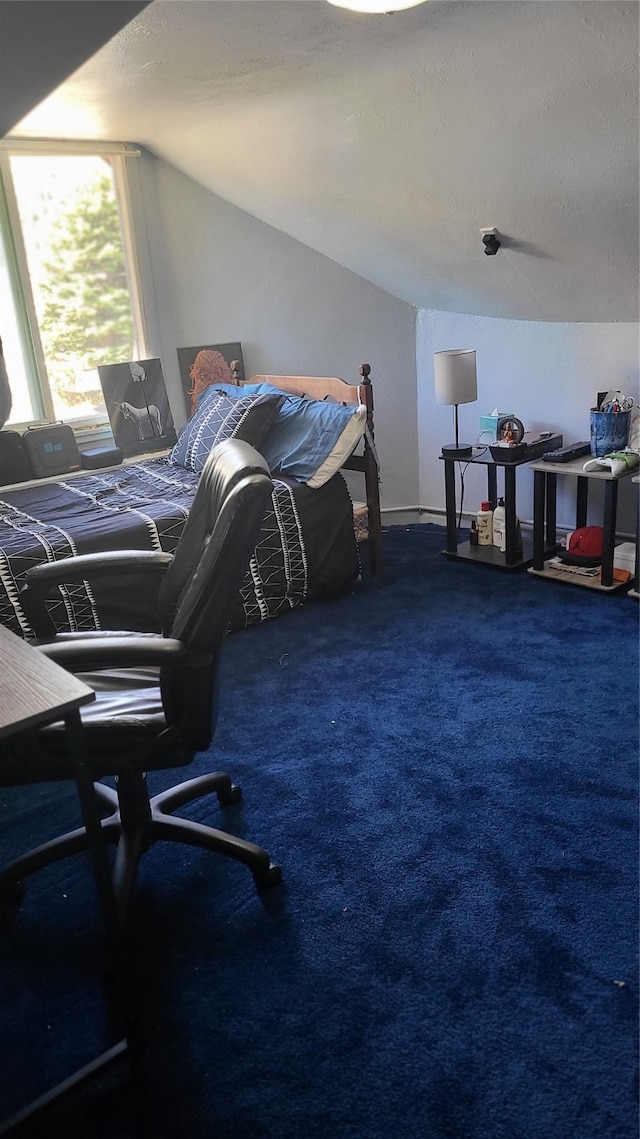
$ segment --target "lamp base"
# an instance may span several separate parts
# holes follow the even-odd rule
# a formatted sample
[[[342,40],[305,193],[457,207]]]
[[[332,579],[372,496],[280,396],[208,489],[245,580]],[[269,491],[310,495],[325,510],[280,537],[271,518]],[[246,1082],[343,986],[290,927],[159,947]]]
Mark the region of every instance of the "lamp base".
[[[472,445],[468,444],[452,444],[450,445],[442,445],[442,458],[454,459],[471,458],[472,456]]]

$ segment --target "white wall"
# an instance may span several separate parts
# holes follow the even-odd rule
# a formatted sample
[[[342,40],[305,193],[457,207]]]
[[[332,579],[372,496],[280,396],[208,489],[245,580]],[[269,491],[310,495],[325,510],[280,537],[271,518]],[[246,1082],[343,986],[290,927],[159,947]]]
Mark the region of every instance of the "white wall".
[[[176,424],[184,423],[186,410],[182,399],[176,348],[208,343],[241,342],[246,376],[256,373],[338,375],[349,382],[359,382],[359,364],[370,363],[375,403],[376,443],[382,467],[381,486],[383,505],[416,503],[418,490],[418,457],[415,361],[415,309],[291,238],[216,197],[165,162],[145,154],[138,165],[151,270],[151,285],[155,294],[157,322],[150,311],[151,332],[150,353],[161,358]],[[362,477],[349,476],[353,495],[362,497]]]
[[[175,349],[183,346],[240,340],[246,373],[336,374],[356,383],[360,362],[371,364],[375,401],[376,440],[381,462],[383,508],[422,508],[425,512],[444,513],[443,465],[439,459],[441,444],[453,440],[452,409],[434,404],[433,353],[441,349],[469,347],[477,350],[479,398],[477,404],[460,407],[461,439],[476,442],[480,416],[497,406],[520,417],[527,430],[549,429],[561,432],[566,443],[589,439],[589,412],[597,392],[612,386],[638,396],[639,341],[637,324],[571,324],[513,321],[414,309],[335,263],[215,196],[168,164],[145,154],[137,165],[142,201],[136,229],[147,228],[150,270],[144,285],[156,298],[149,308],[152,353],[162,360],[176,423],[181,424],[186,416]],[[466,468],[464,511],[474,513],[485,494],[486,469]],[[619,532],[633,533],[637,488],[625,482],[620,488]],[[517,471],[518,513],[523,522],[531,521],[533,475],[523,466]],[[558,524],[570,530],[574,524],[573,480],[559,481]],[[589,521],[598,522],[603,488],[591,483]],[[361,488],[357,476],[351,488],[357,497]]]
[[[476,348],[479,402],[459,407],[460,441],[477,442],[480,416],[498,408],[519,417],[528,431],[549,429],[563,433],[565,444],[589,439],[590,421],[589,410],[595,403],[596,392],[615,388],[638,397],[639,371],[639,329],[636,323],[605,324],[593,323],[570,324],[512,321],[421,310],[417,318],[417,364],[420,503],[429,510],[444,510],[443,464],[438,458],[442,444],[453,441],[453,410],[434,403],[433,352],[453,348]],[[484,468],[466,467],[463,510],[474,513],[485,494],[486,473]],[[618,531],[631,534],[634,529],[637,488],[627,481],[619,487]],[[570,529],[575,525],[575,479],[558,481],[558,525]],[[533,476],[524,466],[517,471],[517,512],[522,521],[531,521]],[[601,520],[602,487],[591,482],[589,522],[597,525]]]

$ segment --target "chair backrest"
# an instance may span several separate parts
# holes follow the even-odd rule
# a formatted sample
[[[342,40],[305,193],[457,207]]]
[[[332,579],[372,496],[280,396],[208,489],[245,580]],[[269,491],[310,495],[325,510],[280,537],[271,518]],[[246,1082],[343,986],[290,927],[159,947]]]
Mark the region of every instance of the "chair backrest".
[[[169,722],[176,716],[184,720],[185,708],[191,707],[195,723],[210,700],[209,686],[214,682],[217,657],[227,630],[234,600],[250,561],[273,487],[266,462],[248,443],[231,438],[213,449],[202,472],[191,509],[172,562],[164,578],[159,595],[159,606],[163,635],[182,641],[191,648],[213,654],[211,670],[172,669],[160,673],[166,715]]]
[[[218,625],[222,625],[224,633],[229,620],[232,599],[239,588],[250,559],[273,487],[266,462],[253,447],[244,441],[229,439],[219,444],[211,451],[200,477],[196,494],[171,564],[164,576],[159,595],[159,613],[163,634],[208,649],[219,636]]]

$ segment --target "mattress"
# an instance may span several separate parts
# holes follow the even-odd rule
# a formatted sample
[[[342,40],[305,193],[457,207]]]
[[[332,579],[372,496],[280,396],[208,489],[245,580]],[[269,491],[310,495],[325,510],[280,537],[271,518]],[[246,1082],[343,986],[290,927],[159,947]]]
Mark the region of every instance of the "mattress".
[[[165,456],[119,468],[0,492],[0,623],[27,637],[34,635],[20,602],[20,591],[29,567],[47,561],[57,561],[82,553],[135,549],[173,551],[178,543],[200,475],[170,464]],[[255,549],[230,618],[230,630],[240,629],[278,616],[309,600],[328,597],[343,590],[361,574],[353,523],[353,506],[344,480],[339,473],[319,488],[277,479]],[[156,630],[155,594],[132,578],[116,582],[71,584],[61,587],[50,607],[57,632],[112,628]]]

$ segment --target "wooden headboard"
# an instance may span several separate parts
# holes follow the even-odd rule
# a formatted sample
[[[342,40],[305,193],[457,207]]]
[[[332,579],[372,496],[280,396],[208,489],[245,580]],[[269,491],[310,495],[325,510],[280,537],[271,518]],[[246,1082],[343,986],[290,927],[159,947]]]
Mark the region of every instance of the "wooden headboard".
[[[370,378],[370,364],[361,364],[359,371],[362,378],[360,383],[351,385],[339,377],[255,375],[245,382],[250,384],[265,383],[297,396],[320,400],[330,398],[348,406],[363,405],[367,410],[363,454],[352,454],[343,465],[344,469],[359,471],[364,474],[368,517],[369,551],[372,573],[379,576],[384,568],[379,484],[380,474],[374,438],[373,412],[374,408],[372,384]]]

